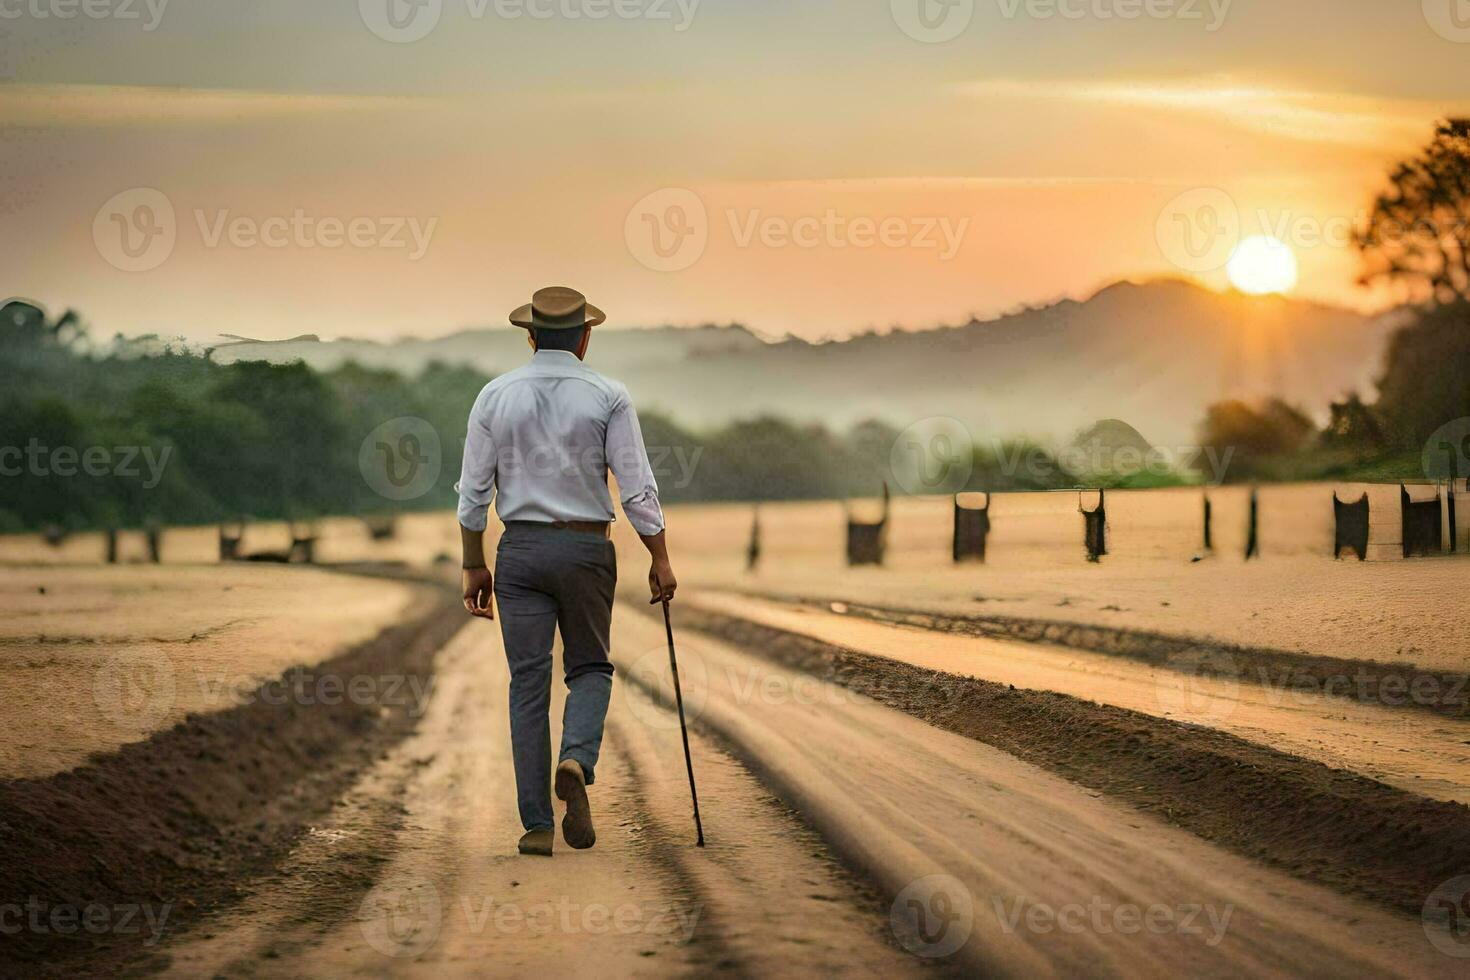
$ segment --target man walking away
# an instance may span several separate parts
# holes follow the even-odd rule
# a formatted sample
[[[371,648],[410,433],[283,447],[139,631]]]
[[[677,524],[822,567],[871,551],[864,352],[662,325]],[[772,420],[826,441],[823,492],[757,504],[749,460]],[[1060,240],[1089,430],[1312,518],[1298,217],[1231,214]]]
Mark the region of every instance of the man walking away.
[[[512,324],[527,329],[534,355],[527,365],[495,379],[483,389],[471,410],[458,493],[463,556],[464,607],[473,616],[494,620],[496,603],[510,672],[510,722],[519,811],[525,832],[519,844],[520,853],[551,856],[553,839],[549,713],[554,633],[559,626],[563,643],[567,694],[555,782],[556,796],[566,803],[562,836],[572,848],[590,848],[596,841],[586,789],[594,780],[614,670],[609,658],[609,632],[616,577],[616,555],[609,533],[614,514],[607,482],[609,468],[616,478],[624,512],[653,558],[648,582],[654,600],[672,599],[677,585],[666,550],[663,515],[638,421],[626,388],[583,365],[592,329],[606,317],[572,288],[552,287],[536,291],[532,303],[510,314]],[[498,547],[493,578],[485,560],[482,538],[492,497],[505,529]]]

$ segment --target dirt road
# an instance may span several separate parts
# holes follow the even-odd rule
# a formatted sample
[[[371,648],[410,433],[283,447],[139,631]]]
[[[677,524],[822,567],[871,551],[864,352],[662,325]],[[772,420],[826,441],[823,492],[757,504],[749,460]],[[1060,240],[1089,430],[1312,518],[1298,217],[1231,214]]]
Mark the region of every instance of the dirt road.
[[[694,975],[720,970],[752,975],[810,974],[837,965],[848,975],[905,976],[917,966],[894,945],[873,894],[829,858],[814,834],[766,793],[748,772],[706,739],[696,738],[710,847],[694,849],[678,730],[657,721],[663,713],[634,690],[624,690],[614,706],[594,796],[599,842],[591,851],[573,852],[560,843],[552,860],[519,857],[505,702],[506,671],[495,628],[471,623],[441,655],[435,695],[418,733],[374,767],[276,875],[265,880],[233,911],[177,939],[166,952],[170,976],[553,976],[581,972],[610,976]]]
[[[691,714],[722,736],[855,867],[863,869],[895,901],[902,939],[919,954],[947,958],[989,975],[1216,976],[1267,973],[1305,975],[1447,975],[1455,964],[1431,948],[1419,923],[1286,877],[976,742],[939,730],[840,687],[802,677],[717,641],[690,638],[684,643],[690,668]],[[647,618],[625,614],[617,621],[618,646],[627,675],[668,695],[667,683],[657,666],[662,644],[661,625]]]

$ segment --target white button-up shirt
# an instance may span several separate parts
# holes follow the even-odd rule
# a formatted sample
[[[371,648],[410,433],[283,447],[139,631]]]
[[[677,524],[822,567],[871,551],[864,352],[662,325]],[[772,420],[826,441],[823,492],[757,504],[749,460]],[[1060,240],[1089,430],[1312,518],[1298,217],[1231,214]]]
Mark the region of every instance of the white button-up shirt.
[[[564,521],[610,522],[615,519],[607,480],[609,469],[616,478],[625,514],[640,535],[654,535],[665,528],[657,487],[634,409],[625,386],[590,369],[571,352],[547,350],[536,352],[529,364],[495,379],[482,390],[470,413],[460,481],[456,484],[459,522],[471,531],[487,527],[487,508],[493,499],[501,521],[559,522]]]

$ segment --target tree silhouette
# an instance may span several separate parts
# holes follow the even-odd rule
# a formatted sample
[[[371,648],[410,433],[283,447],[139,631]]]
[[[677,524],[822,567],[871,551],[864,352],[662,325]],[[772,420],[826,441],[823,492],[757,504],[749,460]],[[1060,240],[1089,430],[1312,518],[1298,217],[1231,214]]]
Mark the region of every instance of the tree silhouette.
[[[27,300],[19,299],[9,299],[0,308],[0,341],[8,345],[35,345],[52,339],[64,345],[74,343],[82,338],[85,329],[76,313],[69,309],[61,316],[53,321],[48,319],[44,308]]]
[[[1412,159],[1401,162],[1390,176],[1390,188],[1378,197],[1367,225],[1357,233],[1357,243],[1365,258],[1364,284],[1387,282],[1405,289],[1411,301],[1437,307],[1470,300],[1470,118],[1449,119],[1438,125],[1433,141]]]

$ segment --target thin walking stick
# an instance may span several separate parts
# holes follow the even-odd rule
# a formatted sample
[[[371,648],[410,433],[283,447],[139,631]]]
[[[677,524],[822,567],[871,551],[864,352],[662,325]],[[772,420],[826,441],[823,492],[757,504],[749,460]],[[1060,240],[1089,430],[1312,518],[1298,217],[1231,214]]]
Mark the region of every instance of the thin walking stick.
[[[673,680],[687,770],[693,804],[693,813],[697,834],[696,847],[705,847],[689,743],[670,616],[669,601],[665,598],[662,603]]]

